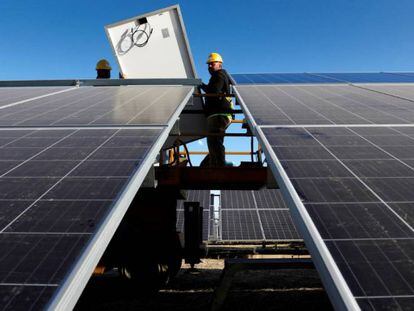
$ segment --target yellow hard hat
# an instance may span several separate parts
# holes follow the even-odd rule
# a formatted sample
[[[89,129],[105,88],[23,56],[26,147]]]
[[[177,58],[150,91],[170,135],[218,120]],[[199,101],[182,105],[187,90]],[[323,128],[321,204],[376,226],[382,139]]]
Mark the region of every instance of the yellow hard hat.
[[[223,63],[223,60],[220,54],[216,53],[214,53],[214,52],[210,54],[206,62],[208,64],[212,62],[219,62]]]
[[[109,63],[106,59],[102,59],[98,61],[96,65],[96,70],[110,70],[112,69]]]

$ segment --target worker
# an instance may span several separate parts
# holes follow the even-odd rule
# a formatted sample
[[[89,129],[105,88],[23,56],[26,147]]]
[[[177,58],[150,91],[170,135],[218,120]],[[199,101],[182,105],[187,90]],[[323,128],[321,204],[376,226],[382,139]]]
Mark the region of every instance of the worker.
[[[97,62],[96,67],[97,75],[96,79],[110,79],[110,73],[112,68],[111,67],[109,63],[106,59],[102,59]]]
[[[209,153],[203,160],[200,165],[204,167],[222,167],[226,165],[225,158],[224,135],[227,128],[231,123],[232,119],[232,114],[228,112],[234,108],[230,97],[222,96],[217,96],[217,94],[230,94],[230,80],[227,73],[223,68],[223,58],[217,53],[211,53],[207,60],[208,70],[211,76],[208,84],[202,84],[201,88],[208,96],[205,97],[205,102],[204,109],[207,116],[207,127],[209,133],[220,134],[216,136],[207,136],[207,142]]]

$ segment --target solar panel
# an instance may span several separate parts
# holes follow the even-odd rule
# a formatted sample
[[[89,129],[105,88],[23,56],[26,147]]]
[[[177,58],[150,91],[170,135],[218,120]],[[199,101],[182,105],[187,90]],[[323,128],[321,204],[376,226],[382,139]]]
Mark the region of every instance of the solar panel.
[[[291,84],[300,83],[336,83],[336,80],[328,77],[316,75],[305,73],[261,73],[257,74],[233,74],[231,75],[234,80],[237,84]]]
[[[223,190],[222,189],[220,198],[221,200],[221,208],[224,209],[231,209],[256,208],[254,198],[252,191],[239,191]]]
[[[414,104],[402,96],[391,96],[386,93],[399,92],[401,85],[386,85],[387,92],[372,91],[367,89],[381,87],[370,85],[357,86],[327,85],[303,86],[236,86],[236,92],[249,120],[266,152],[268,162],[293,214],[293,218],[311,253],[333,303],[336,308],[377,310],[385,308],[403,309],[414,304],[414,289],[413,214],[410,208],[414,199],[412,192],[414,185],[414,131],[412,115]]]
[[[163,130],[163,128],[135,130],[123,129],[113,130],[110,135],[106,129],[99,136],[100,130],[91,129],[65,130],[54,129],[53,137],[45,142],[45,137],[41,130],[34,130],[29,134],[22,130],[22,137],[16,137],[14,142],[2,146],[2,150],[25,148],[23,143],[16,147],[17,143],[22,140],[35,148],[35,153],[31,153],[17,161],[13,161],[13,166],[4,171],[0,177],[0,212],[1,218],[0,245],[3,255],[0,260],[0,288],[14,284],[21,286],[41,286],[55,289],[65,281],[64,277],[82,253],[85,246],[91,242],[92,234],[96,234],[102,222],[114,206],[118,197],[142,162]],[[127,136],[140,140],[140,133],[146,142],[141,145],[141,149],[136,150],[134,161],[129,161],[127,166],[116,164],[111,160],[101,160],[98,152],[106,148],[114,148],[112,144],[123,146],[117,141]],[[69,149],[63,146],[66,140],[76,137],[78,145],[72,141],[70,149],[83,145],[85,138],[92,134],[96,142],[83,158],[65,160],[42,157],[45,152],[60,148]],[[16,297],[9,292],[10,299],[2,303],[11,303]],[[0,130],[6,137],[9,130]],[[40,141],[35,143],[30,143],[31,140]],[[31,306],[29,301],[26,306]],[[9,287],[11,291],[15,287]]]
[[[4,107],[13,105],[38,98],[43,98],[60,93],[75,89],[74,88],[66,87],[2,87],[0,90],[0,109],[4,109]]]
[[[407,75],[379,72],[381,73],[319,73],[316,75],[334,79],[342,82],[359,83],[410,83],[414,82],[414,77]]]
[[[414,72],[395,72],[394,74],[404,75],[413,76],[414,76]]]
[[[379,73],[261,73],[239,74],[233,74],[231,75],[234,81],[237,85],[250,84],[303,84],[348,83],[410,83],[414,82],[414,73],[385,73],[381,72]]]
[[[376,85],[370,84],[368,85],[360,85],[360,87],[363,87],[367,89],[387,94],[406,99],[413,101],[414,101],[414,85],[406,84],[401,84],[389,86],[390,85]]]
[[[281,194],[280,190],[276,189],[263,189],[256,191],[252,191],[252,192],[254,196],[256,205],[258,209],[286,209],[288,208]]]
[[[411,102],[404,99],[374,92],[354,86],[344,85],[319,85],[293,86],[267,85],[263,86],[251,85],[243,85],[236,88],[241,100],[248,103],[248,114],[254,115],[254,120],[257,125],[261,125],[332,124],[408,124],[414,122],[414,109]]]
[[[248,208],[269,209],[274,209],[287,208],[279,190],[275,189],[262,189],[257,191],[233,190],[220,190],[221,196],[221,209],[239,209]]]
[[[41,309],[46,305],[56,288],[51,286],[28,286],[11,284],[9,285],[4,285],[0,286],[0,295],[5,302],[4,307],[5,310],[26,310],[29,303],[33,310],[37,310]]]
[[[30,309],[73,307],[82,290],[156,157],[177,117],[192,94],[192,87],[166,86],[122,86],[118,87],[84,87],[20,103],[0,110],[0,117],[3,126],[0,130],[0,253],[0,276],[1,309],[17,308]]]
[[[258,210],[259,217],[260,217],[264,235],[264,240],[297,240],[301,239],[296,229],[294,224],[289,209],[276,209],[272,210],[266,209],[268,210]]]
[[[42,98],[19,105],[2,109],[0,117],[0,126],[92,126],[156,125],[166,124],[175,110],[176,106],[170,103],[181,102],[193,87],[187,86],[123,86],[121,87],[82,87],[70,92],[61,93],[48,98]]]
[[[264,236],[262,230],[262,228],[259,222],[260,221],[256,210],[221,210],[222,218],[221,222],[222,226],[222,239],[225,240],[250,241],[257,241],[264,240]]]
[[[211,242],[224,241],[240,242],[253,241],[261,241],[265,240],[274,241],[298,240],[301,239],[297,232],[292,220],[290,213],[282,198],[279,190],[275,189],[263,189],[265,190],[251,191],[224,190],[220,191],[220,207],[212,205],[210,205],[210,191],[202,190],[194,190],[188,191],[188,197],[186,201],[198,201],[204,207],[203,228],[203,240]],[[183,204],[185,200],[180,200],[177,206],[177,229],[182,232],[184,227],[184,209]]]
[[[265,190],[249,191],[225,190],[221,192],[221,212],[222,240],[240,241],[277,240],[295,240],[300,239],[292,220],[289,211],[282,198],[279,190],[275,189],[263,189]]]

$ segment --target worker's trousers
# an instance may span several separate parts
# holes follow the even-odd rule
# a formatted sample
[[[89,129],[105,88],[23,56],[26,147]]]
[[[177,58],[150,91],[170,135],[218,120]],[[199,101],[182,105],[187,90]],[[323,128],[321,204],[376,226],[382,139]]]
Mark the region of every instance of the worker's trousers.
[[[214,134],[223,134],[216,136],[208,136],[207,141],[209,153],[203,160],[199,166],[206,167],[221,167],[225,165],[225,158],[224,135],[227,128],[231,123],[231,120],[225,116],[218,115],[207,118],[207,124],[208,132]]]

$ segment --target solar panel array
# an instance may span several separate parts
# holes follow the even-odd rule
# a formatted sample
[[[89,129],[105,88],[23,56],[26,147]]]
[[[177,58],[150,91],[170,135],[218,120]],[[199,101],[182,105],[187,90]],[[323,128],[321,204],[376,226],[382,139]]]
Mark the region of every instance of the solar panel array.
[[[0,93],[11,94],[0,109],[0,310],[59,308],[71,308],[75,303],[116,228],[151,166],[173,123],[192,94],[192,87],[174,86],[128,86],[124,87],[88,87],[71,89],[27,88],[0,89]]]
[[[165,125],[176,109],[176,105],[171,104],[171,99],[182,98],[189,92],[189,87],[159,86],[138,86],[116,87],[84,87],[45,98],[35,99],[23,104],[7,107],[1,110],[0,121],[0,126],[44,126],[116,126],[137,125],[141,126],[150,125]]]
[[[239,85],[248,84],[306,84],[313,83],[317,84],[334,83],[414,83],[414,73],[386,73],[268,73],[234,74],[231,75],[234,82]]]
[[[198,201],[204,209],[203,220],[203,240],[208,241],[229,241],[236,242],[259,241],[289,241],[301,239],[298,234],[293,223],[290,213],[282,198],[279,190],[266,190],[252,191],[222,190],[220,193],[220,207],[216,209],[216,215],[214,205],[210,203],[210,191],[202,190],[195,190],[189,191],[187,201]],[[184,225],[184,218],[183,201],[180,201],[177,210],[177,226],[178,230],[183,231]],[[218,228],[218,236],[213,236],[215,221]]]
[[[274,190],[266,189],[255,191],[241,191],[227,190],[221,191],[221,210],[222,240],[243,241],[286,240],[296,240],[300,239],[294,225],[289,211],[282,198],[279,190]]]
[[[235,89],[239,100],[266,153],[268,162],[274,173],[292,212],[293,218],[311,253],[333,303],[336,308],[376,310],[409,310],[414,304],[414,232],[413,227],[414,185],[414,102],[410,97],[414,92],[414,84],[300,85],[237,85]],[[344,75],[328,75],[359,82],[371,79],[375,82],[383,82],[384,75],[360,74],[357,78]],[[411,82],[406,80],[386,82]]]
[[[414,120],[414,110],[412,106],[412,101],[402,97],[397,97],[382,93],[374,92],[370,89],[340,84],[342,85],[269,85],[261,86],[255,85],[237,86],[241,96],[248,106],[250,112],[258,126],[273,125],[313,125],[364,124],[411,124]],[[390,84],[387,88],[393,88]]]
[[[410,100],[410,101],[414,101],[414,93],[413,89],[411,85],[403,84],[394,85],[390,86],[386,85],[372,85],[374,84],[366,85],[362,84],[358,85],[358,86],[362,88],[366,88],[370,90],[380,92],[378,93],[383,93],[397,97]]]

